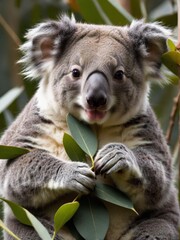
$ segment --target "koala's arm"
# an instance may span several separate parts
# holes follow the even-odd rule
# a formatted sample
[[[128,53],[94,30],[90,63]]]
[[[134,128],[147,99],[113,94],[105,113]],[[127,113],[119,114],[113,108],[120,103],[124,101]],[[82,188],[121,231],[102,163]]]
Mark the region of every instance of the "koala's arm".
[[[86,163],[77,162],[73,162],[58,158],[54,156],[49,152],[43,149],[43,146],[40,147],[36,141],[43,133],[40,129],[39,125],[41,125],[45,122],[47,127],[53,123],[41,117],[38,112],[38,109],[30,106],[35,104],[29,104],[23,112],[5,133],[1,140],[1,144],[10,145],[29,148],[30,152],[15,159],[4,160],[0,160],[0,186],[3,196],[8,199],[12,200],[21,204],[24,206],[33,207],[38,207],[46,204],[52,201],[61,195],[65,193],[71,192],[84,194],[89,192],[94,186],[94,174]]]
[[[125,127],[136,126],[138,127],[141,123],[140,131],[133,137],[142,139],[145,143],[134,148],[130,149],[123,144],[119,143],[107,144],[97,153],[95,164],[96,174],[109,174],[112,178],[118,188],[128,194],[137,208],[141,211],[161,207],[170,198],[173,187],[171,159],[168,148],[166,144],[158,124],[150,108],[146,114],[140,115],[133,119],[125,125]]]
[[[13,160],[9,160],[3,167],[4,172],[3,175],[3,187],[4,197],[15,201],[20,203],[24,206],[38,207],[48,203],[53,200],[61,194],[66,193],[70,191],[80,193],[88,193],[94,185],[93,182],[94,175],[89,169],[88,165],[83,163],[71,162],[64,162],[51,156],[46,151],[35,149],[37,150],[33,150],[27,154]],[[2,163],[0,166],[2,167]]]

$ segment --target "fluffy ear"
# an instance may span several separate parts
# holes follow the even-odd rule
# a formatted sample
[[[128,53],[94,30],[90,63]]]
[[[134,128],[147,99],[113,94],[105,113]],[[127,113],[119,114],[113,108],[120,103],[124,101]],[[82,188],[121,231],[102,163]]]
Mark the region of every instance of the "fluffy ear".
[[[26,77],[35,78],[41,76],[49,70],[51,69],[54,64],[57,55],[59,56],[64,47],[66,42],[76,30],[74,18],[70,20],[67,16],[63,16],[59,21],[49,21],[40,24],[34,27],[33,29],[29,30],[25,37],[26,37],[27,41],[19,48],[23,53],[23,58],[18,62],[24,64],[24,69],[23,73]]]
[[[161,77],[160,74],[161,58],[162,54],[166,52],[167,50],[166,42],[167,38],[171,35],[171,31],[168,29],[162,26],[158,23],[146,23],[142,20],[138,21],[133,21],[129,28],[129,34],[130,38],[133,42],[133,46],[135,50],[137,58],[143,59],[142,60],[142,62],[145,70],[145,74],[147,74],[147,76],[154,77],[154,78]]]

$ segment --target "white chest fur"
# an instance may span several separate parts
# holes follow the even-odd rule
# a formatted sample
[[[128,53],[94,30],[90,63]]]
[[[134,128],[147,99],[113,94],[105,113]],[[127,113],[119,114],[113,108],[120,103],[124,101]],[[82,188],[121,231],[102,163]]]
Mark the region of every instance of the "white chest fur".
[[[144,141],[141,139],[134,136],[139,131],[140,126],[126,128],[126,129],[120,126],[115,126],[113,127],[109,127],[105,128],[95,127],[94,130],[97,135],[99,144],[99,148],[103,147],[106,144],[113,142],[120,143],[124,144],[131,149],[132,149],[138,145],[144,144]],[[69,160],[64,150],[63,143],[63,138],[64,132],[69,132],[68,128],[65,125],[60,128],[50,125],[47,129],[47,126],[43,125],[40,127],[44,134],[40,137],[36,139],[37,143],[53,155],[60,159],[65,161]],[[110,219],[110,226],[107,235],[106,240],[117,240],[122,233],[136,216],[136,214],[130,210],[116,206],[112,204],[105,202],[105,204],[108,210]],[[113,183],[110,178],[103,179],[103,177],[98,177],[98,181]],[[63,229],[66,239],[74,239],[67,236],[67,232]]]
[[[125,128],[121,126],[117,125],[117,126],[108,127],[104,128],[98,126],[94,127],[93,128],[97,136],[98,140],[98,145],[99,149],[103,147],[105,145],[109,143],[121,143],[125,144],[128,148],[132,149],[140,145],[147,143],[140,138],[135,136],[139,130],[141,126],[140,125],[132,126]],[[63,137],[65,132],[69,134],[70,134],[69,130],[66,124],[63,122],[61,127],[56,127],[55,125],[51,125],[41,124],[40,129],[41,130],[43,134],[39,135],[40,136],[35,139],[32,140],[36,142],[38,148],[42,148],[42,149],[46,150],[58,158],[62,160],[69,160],[66,153],[65,153],[63,145]]]

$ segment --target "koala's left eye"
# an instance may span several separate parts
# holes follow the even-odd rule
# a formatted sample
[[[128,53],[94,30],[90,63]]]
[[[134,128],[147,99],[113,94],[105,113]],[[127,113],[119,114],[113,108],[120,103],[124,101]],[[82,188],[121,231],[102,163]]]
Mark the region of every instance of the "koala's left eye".
[[[81,70],[79,70],[75,68],[75,69],[72,70],[72,74],[73,78],[79,78],[81,74],[80,71]]]
[[[123,80],[124,76],[124,72],[122,70],[118,70],[114,75],[114,78],[118,80]]]

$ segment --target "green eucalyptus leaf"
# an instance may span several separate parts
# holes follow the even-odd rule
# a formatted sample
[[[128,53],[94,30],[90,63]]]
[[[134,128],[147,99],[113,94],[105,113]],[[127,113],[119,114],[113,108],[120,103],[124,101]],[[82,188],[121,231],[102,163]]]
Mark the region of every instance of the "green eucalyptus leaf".
[[[132,20],[133,19],[131,15],[117,2],[113,0],[103,1],[105,0],[86,0],[88,1],[81,0],[77,0],[78,5],[80,10],[80,12],[86,21],[89,22],[99,24],[111,24],[109,25],[115,24],[122,25],[129,24]]]
[[[0,199],[8,204],[15,216],[20,222],[26,225],[31,226],[32,226],[32,225],[26,214],[26,213],[25,209],[20,206],[17,204],[9,200],[2,198],[0,198]]]
[[[175,85],[178,85],[180,80],[180,78],[176,75],[174,75],[174,74],[170,72],[165,74],[167,80],[168,79],[170,82],[171,83]]]
[[[68,222],[66,225],[73,236],[76,240],[84,240],[84,239],[79,233],[75,227],[72,219],[69,221]]]
[[[69,157],[72,161],[75,161],[86,162],[86,155],[85,153],[79,146],[76,142],[69,134],[65,133],[63,137],[63,144],[66,152]]]
[[[161,22],[167,26],[170,27],[176,27],[177,25],[177,12],[175,12],[175,13],[167,15],[161,16],[156,19],[153,19],[153,21]]]
[[[1,97],[0,98],[0,113],[4,111],[7,108],[20,96],[24,89],[23,87],[16,87],[10,90],[5,94]]]
[[[136,212],[133,206],[133,204],[132,202],[124,193],[117,189],[111,186],[105,184],[97,183],[94,191],[94,195],[99,198],[106,201],[122,207],[130,209]]]
[[[106,2],[102,0],[91,0],[98,11],[99,14],[103,20],[105,24],[113,25],[112,24],[112,23],[109,18],[109,12],[107,13],[103,10],[102,5],[103,2]]]
[[[75,201],[74,202],[66,203],[61,206],[57,211],[55,214],[54,219],[55,233],[57,233],[63,226],[67,222],[71,219],[78,209],[79,207],[79,202]]]
[[[74,224],[77,230],[80,234],[85,240],[100,240],[105,239],[105,236],[107,232],[109,225],[109,215],[107,210],[102,202],[97,199],[93,198],[90,198],[90,196],[86,197],[82,197],[80,200],[80,206],[78,210],[73,219]]]
[[[130,0],[130,11],[133,17],[137,19],[139,19],[143,18],[143,16],[141,8],[141,4],[142,0]]]
[[[85,153],[86,153],[91,157],[93,157],[97,150],[98,144],[96,136],[90,127],[86,124],[82,122],[81,122],[71,115],[69,114],[67,117],[67,121],[71,134],[75,140]]]
[[[77,1],[79,8],[81,14],[86,21],[89,22],[97,24],[104,24],[106,23],[99,12],[99,11],[96,6],[94,2],[96,1],[90,0],[85,1],[83,0],[77,0]]]
[[[101,12],[102,10],[107,17],[108,15],[108,20],[106,20],[106,23],[112,25],[123,25],[127,24],[127,19],[123,17],[125,16],[121,14],[120,14],[119,10],[113,5],[108,1],[100,0],[93,0],[96,1],[97,4],[98,2],[101,8]]]
[[[0,228],[4,229],[5,231],[15,239],[17,240],[21,240],[18,236],[13,233],[10,229],[6,227],[4,223],[0,220]]]
[[[46,240],[51,240],[51,238],[47,230],[39,221],[36,217],[32,215],[29,211],[15,203],[9,200],[2,198],[0,198],[0,199],[8,204],[16,218],[17,218],[17,220],[23,224],[30,226],[32,226],[36,231],[41,238],[41,239]]]
[[[50,240],[52,239],[49,233],[42,223],[33,215],[28,211],[25,209],[26,214],[31,223],[33,227],[36,231],[42,240]]]
[[[179,76],[180,68],[179,70],[180,66],[180,52],[176,51],[170,51],[168,52],[163,54],[162,57],[162,61],[164,65],[172,71],[175,75]]]
[[[167,40],[167,44],[169,51],[175,51],[176,49],[176,47],[173,41],[169,38]]]
[[[12,159],[20,156],[29,152],[29,150],[24,148],[22,148],[11,146],[0,145],[0,159]]]
[[[118,1],[111,0],[107,0],[113,7],[114,5],[114,9],[115,7],[119,13],[121,20],[121,21],[124,25],[126,24],[130,24],[132,22],[133,18],[118,2]]]

